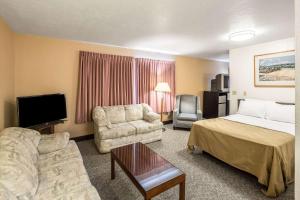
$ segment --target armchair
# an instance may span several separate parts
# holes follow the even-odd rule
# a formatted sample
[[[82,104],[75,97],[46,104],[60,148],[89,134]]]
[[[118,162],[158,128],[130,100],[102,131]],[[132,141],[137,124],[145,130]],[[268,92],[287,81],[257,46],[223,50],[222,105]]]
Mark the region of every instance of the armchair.
[[[194,121],[197,121],[202,119],[202,112],[200,109],[200,103],[199,98],[198,96],[190,95],[177,95],[176,98],[176,104],[175,108],[173,112],[173,127],[174,129],[178,127],[183,128],[191,128]]]

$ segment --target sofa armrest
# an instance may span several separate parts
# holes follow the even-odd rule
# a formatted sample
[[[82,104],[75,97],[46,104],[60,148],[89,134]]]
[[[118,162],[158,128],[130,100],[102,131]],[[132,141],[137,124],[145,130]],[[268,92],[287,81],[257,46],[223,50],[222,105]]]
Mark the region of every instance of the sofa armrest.
[[[201,110],[197,110],[197,118],[198,120],[202,120],[202,111]]]
[[[98,107],[100,106],[96,107],[95,108],[93,111],[93,120],[95,124],[99,127],[106,126],[107,128],[111,128],[111,123],[107,117],[106,118],[106,114],[102,107]]]
[[[143,111],[144,114],[149,112],[153,112],[152,108],[147,104],[146,103],[142,103]]]
[[[174,109],[173,112],[173,117],[172,121],[173,119],[173,124],[177,122],[177,118],[179,114],[179,109]]]
[[[67,132],[61,132],[63,133],[58,133],[47,135],[41,135],[41,138],[37,148],[40,154],[43,154],[53,152],[64,148],[68,145],[70,136],[71,135]]]
[[[98,126],[96,123],[94,126],[94,133],[95,139],[98,138],[96,139],[101,139],[102,137],[102,133],[110,128],[106,127],[108,126]]]
[[[179,109],[174,109],[173,112],[173,116],[174,114],[178,115],[179,113]]]
[[[160,119],[160,115],[156,113],[152,112],[151,112],[144,113],[144,117],[143,115],[144,120],[149,121],[147,122],[152,122],[156,120],[159,120]]]
[[[160,115],[154,112],[153,111],[151,107],[147,104],[144,103],[142,104],[143,108],[143,119],[149,122],[152,122],[156,120],[160,119]]]

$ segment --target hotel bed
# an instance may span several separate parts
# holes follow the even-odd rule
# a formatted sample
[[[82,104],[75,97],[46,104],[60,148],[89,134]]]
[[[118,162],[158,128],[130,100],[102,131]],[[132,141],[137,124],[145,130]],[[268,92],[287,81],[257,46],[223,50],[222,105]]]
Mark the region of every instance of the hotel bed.
[[[295,141],[294,137],[295,133],[294,113],[295,105],[283,105],[273,102],[253,100],[246,100],[240,107],[238,114],[231,115],[226,117],[198,121],[193,123],[188,142],[188,148],[191,150],[198,148],[231,165],[239,169],[249,173],[257,177],[260,184],[267,186],[261,191],[266,195],[270,197],[275,197],[284,192],[287,186],[294,181],[294,147]]]

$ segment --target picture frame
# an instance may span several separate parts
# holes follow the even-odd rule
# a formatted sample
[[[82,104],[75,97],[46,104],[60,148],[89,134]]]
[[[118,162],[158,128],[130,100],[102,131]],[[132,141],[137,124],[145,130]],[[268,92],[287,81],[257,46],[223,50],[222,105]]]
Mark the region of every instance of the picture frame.
[[[254,56],[254,86],[257,87],[295,87],[295,50],[290,50],[286,51],[264,54]]]

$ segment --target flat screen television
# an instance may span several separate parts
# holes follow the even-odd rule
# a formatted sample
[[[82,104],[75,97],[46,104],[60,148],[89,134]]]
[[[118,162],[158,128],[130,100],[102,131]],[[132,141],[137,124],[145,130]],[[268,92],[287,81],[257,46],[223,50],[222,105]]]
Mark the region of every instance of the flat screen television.
[[[66,101],[64,94],[46,94],[48,95],[31,96],[21,97],[17,97],[18,120],[20,127],[30,127],[36,125],[42,124],[55,121],[60,120],[67,118]]]

